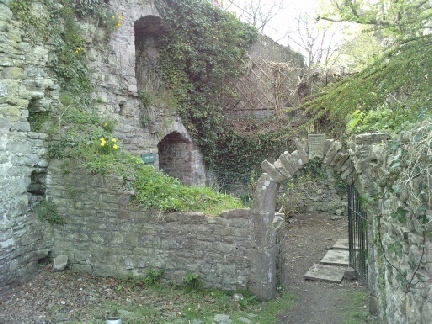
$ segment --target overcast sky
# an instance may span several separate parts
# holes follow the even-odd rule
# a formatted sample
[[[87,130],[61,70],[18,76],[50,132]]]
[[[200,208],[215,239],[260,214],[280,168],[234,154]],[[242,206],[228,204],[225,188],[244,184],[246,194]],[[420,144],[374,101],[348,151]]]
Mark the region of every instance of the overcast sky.
[[[280,10],[276,16],[269,22],[264,30],[264,33],[284,45],[288,45],[286,40],[284,44],[283,38],[289,29],[293,30],[297,27],[294,23],[294,18],[307,11],[307,13],[314,18],[316,9],[318,5],[318,0],[282,0],[284,9]],[[244,8],[245,3],[250,3],[250,0],[219,0],[220,3],[222,1],[224,7],[231,11],[237,12],[235,13],[241,16],[241,8]],[[266,5],[270,5],[276,2],[278,4],[279,0],[264,0],[260,1]],[[230,5],[231,1],[235,4]],[[247,15],[244,12],[243,15]]]

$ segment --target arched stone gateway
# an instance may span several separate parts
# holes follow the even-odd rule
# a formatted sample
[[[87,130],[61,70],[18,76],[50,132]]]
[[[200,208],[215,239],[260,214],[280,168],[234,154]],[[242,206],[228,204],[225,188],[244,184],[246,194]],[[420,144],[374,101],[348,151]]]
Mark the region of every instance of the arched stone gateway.
[[[264,171],[258,181],[251,211],[253,217],[256,238],[263,241],[257,243],[257,260],[255,267],[253,284],[251,289],[259,300],[268,300],[274,298],[276,293],[276,287],[280,284],[277,279],[283,277],[283,258],[280,228],[283,219],[275,214],[278,189],[282,182],[293,177],[311,158],[318,157],[323,159],[324,163],[340,174],[342,179],[346,181],[348,185],[358,186],[358,173],[347,149],[342,147],[341,142],[331,139],[326,140],[324,134],[310,134],[307,141],[295,140],[297,149],[291,153],[285,151],[273,164],[266,160],[262,162],[261,166]],[[360,192],[363,188],[358,188]]]

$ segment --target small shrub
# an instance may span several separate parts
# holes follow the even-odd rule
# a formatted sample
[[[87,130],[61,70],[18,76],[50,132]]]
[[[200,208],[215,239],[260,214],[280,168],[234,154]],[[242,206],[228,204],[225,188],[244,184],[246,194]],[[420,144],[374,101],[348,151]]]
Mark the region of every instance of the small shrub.
[[[199,290],[203,286],[202,277],[199,275],[188,272],[186,276],[183,280],[184,283],[187,291]]]
[[[148,269],[145,276],[144,275],[144,279],[143,279],[146,285],[153,285],[160,282],[161,279],[164,273],[164,270],[158,270]]]
[[[64,221],[62,217],[58,214],[57,209],[54,203],[44,200],[40,202],[35,206],[35,211],[39,218],[41,220],[49,222],[51,224],[64,224]]]

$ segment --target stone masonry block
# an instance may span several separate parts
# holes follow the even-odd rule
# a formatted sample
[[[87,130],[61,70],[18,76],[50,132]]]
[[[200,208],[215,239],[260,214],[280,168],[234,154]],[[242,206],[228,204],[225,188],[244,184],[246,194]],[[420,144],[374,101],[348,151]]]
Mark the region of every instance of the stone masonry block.
[[[309,161],[308,147],[304,142],[297,138],[294,140],[300,157],[303,162],[303,164],[307,164]]]
[[[301,155],[298,150],[296,150],[292,152],[291,155],[292,162],[296,163],[299,169],[303,168],[304,164],[304,162],[302,158],[301,159]]]
[[[338,152],[342,147],[341,143],[338,141],[333,141],[330,145],[325,155],[324,161],[327,165],[331,165],[331,163],[335,157]]]
[[[325,157],[327,153],[327,152],[331,145],[335,140],[333,139],[327,139],[324,144],[323,153],[323,157]]]
[[[344,151],[338,151],[333,159],[329,164],[329,165],[334,166],[340,162],[342,160],[346,161],[346,155]]]
[[[298,170],[298,165],[294,163],[291,163],[291,156],[288,152],[284,152],[284,153],[280,155],[278,161],[280,161],[280,162],[291,175],[291,176],[295,174]]]
[[[344,151],[340,151],[340,157],[337,163],[335,164],[334,169],[335,171],[340,172],[341,167],[343,166],[345,162],[349,159],[350,156],[348,152]]]
[[[264,160],[261,164],[261,168],[274,180],[280,183],[281,182],[285,180],[286,180],[286,176],[285,176],[276,169],[274,165],[270,163],[266,160]]]
[[[287,168],[283,165],[281,161],[279,159],[274,162],[274,164],[275,168],[288,179],[289,178],[293,177],[292,176]]]

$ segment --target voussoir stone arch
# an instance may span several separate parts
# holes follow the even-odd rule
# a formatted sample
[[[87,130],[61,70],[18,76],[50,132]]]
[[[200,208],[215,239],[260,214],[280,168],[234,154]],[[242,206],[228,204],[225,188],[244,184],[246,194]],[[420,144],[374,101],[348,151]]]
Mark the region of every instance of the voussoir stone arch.
[[[310,159],[316,156],[322,159],[324,163],[340,174],[342,179],[349,185],[356,185],[358,174],[348,150],[342,146],[341,142],[336,140],[323,138],[322,144],[319,150],[309,151],[310,142],[306,140],[295,139],[296,149],[292,153],[286,152],[282,153],[274,163],[264,160],[261,165],[264,172],[258,180],[251,210],[252,218],[254,222],[255,234],[257,242],[257,260],[254,271],[254,279],[250,289],[260,300],[271,300],[276,294],[276,288],[280,283],[280,279],[283,275],[283,262],[281,250],[280,238],[276,234],[284,221],[282,216],[275,213],[276,208],[277,194],[281,183],[291,178],[308,163]],[[276,264],[271,260],[277,260]]]

